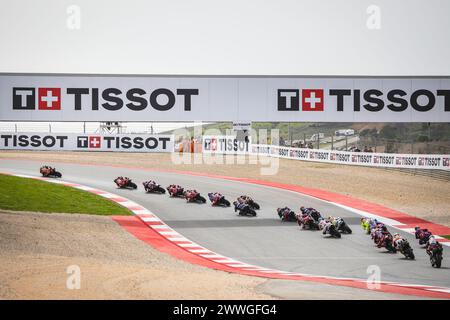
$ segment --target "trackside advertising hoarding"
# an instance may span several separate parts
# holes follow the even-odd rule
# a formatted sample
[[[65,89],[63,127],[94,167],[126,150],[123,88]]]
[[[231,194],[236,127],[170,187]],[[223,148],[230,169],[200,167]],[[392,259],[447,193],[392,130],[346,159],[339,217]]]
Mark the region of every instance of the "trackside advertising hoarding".
[[[321,122],[450,122],[450,78],[360,77],[302,77],[164,76],[120,76],[74,75],[0,74],[0,120],[19,121],[210,121],[216,121]]]
[[[252,145],[251,150],[252,153],[297,160],[321,162],[342,164],[357,165],[380,167],[405,168],[416,169],[433,169],[450,170],[450,155],[394,154],[380,153],[347,152],[343,151],[312,149],[307,149],[284,147],[268,145]]]
[[[203,147],[202,149],[204,153],[230,154],[247,154],[251,152],[251,137],[246,141],[238,139],[234,136],[203,136]]]
[[[127,152],[174,152],[174,135],[151,135],[129,134],[106,135],[96,134],[34,133],[0,133],[0,149],[7,150],[40,150],[63,151],[107,151],[112,152],[116,151]]]

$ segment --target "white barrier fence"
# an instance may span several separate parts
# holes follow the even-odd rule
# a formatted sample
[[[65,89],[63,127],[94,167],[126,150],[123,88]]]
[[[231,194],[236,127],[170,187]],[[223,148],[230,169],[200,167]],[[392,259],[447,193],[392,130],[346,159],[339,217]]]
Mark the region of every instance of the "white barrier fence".
[[[260,145],[256,144],[251,146],[251,153],[261,155],[297,160],[342,164],[380,167],[414,169],[431,169],[450,170],[450,155],[414,154],[399,154],[377,153],[351,152],[330,150],[314,149],[308,149],[296,148],[268,145]]]
[[[105,151],[112,152],[116,151],[123,152],[174,152],[174,135],[122,134],[109,135],[95,134],[39,133],[0,133],[0,150],[38,150],[61,151]]]
[[[239,140],[231,136],[203,136],[203,152],[215,154],[249,154],[260,155],[297,160],[353,165],[407,169],[436,169],[450,171],[450,155],[416,154],[399,154],[352,152],[317,149],[308,149],[256,144]],[[98,134],[32,133],[0,133],[0,150],[40,150],[63,151],[88,151],[151,152],[174,152],[174,135],[125,134],[105,135]]]

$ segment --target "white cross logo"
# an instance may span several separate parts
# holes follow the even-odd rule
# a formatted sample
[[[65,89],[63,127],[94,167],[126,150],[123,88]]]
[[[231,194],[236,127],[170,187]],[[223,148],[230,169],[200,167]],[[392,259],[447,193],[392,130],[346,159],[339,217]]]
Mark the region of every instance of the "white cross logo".
[[[212,150],[216,150],[217,144],[217,143],[216,139],[212,139],[211,144],[211,148]]]
[[[99,139],[97,138],[99,137],[93,137],[91,141],[91,145],[92,143],[93,147],[97,147],[100,143]]]
[[[41,97],[41,100],[46,102],[47,106],[47,108],[52,108],[53,104],[54,101],[58,101],[58,97],[52,95],[52,91],[51,90],[47,90],[46,93],[48,95]]]
[[[309,98],[305,98],[305,101],[309,103],[311,109],[315,109],[316,107],[316,103],[320,103],[321,102],[321,98],[316,98],[315,93],[316,92],[310,92],[310,94]]]

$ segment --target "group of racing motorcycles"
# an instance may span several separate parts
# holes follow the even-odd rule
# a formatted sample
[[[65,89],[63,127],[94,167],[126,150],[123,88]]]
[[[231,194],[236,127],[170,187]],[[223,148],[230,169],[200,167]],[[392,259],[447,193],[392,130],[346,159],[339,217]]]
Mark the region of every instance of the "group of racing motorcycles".
[[[184,188],[178,185],[172,184],[165,189],[152,180],[142,182],[144,188],[147,193],[154,193],[165,194],[166,190],[167,190],[170,197],[177,198],[185,198],[187,202],[206,203],[206,199],[195,189],[184,190]],[[241,216],[248,216],[255,217],[257,214],[255,210],[259,210],[260,208],[259,204],[254,201],[251,197],[244,195],[240,195],[233,203],[235,212],[237,212]],[[221,206],[230,207],[231,203],[225,197],[225,196],[218,192],[208,192],[208,197],[211,202],[212,206]],[[118,176],[114,181],[118,188],[137,189],[138,186],[128,177]],[[40,168],[40,172],[43,177],[61,178],[62,174],[52,167],[45,165]]]
[[[408,241],[398,233],[392,235],[387,229],[386,225],[373,218],[361,218],[361,225],[366,232],[366,233],[371,235],[371,237],[378,248],[384,247],[390,252],[395,253],[399,251],[408,259],[414,260],[415,256],[411,247]],[[415,238],[419,240],[419,245],[425,246],[426,252],[429,256],[432,267],[440,268],[443,256],[443,247],[436,239],[428,229],[423,229],[417,226],[415,229]]]
[[[301,229],[316,230],[322,230],[323,235],[328,235],[335,238],[341,238],[341,233],[351,234],[352,230],[343,219],[339,217],[335,217],[331,216],[326,219],[322,217],[321,213],[317,210],[313,208],[306,208],[302,206],[300,209],[301,214],[296,214],[294,211],[287,207],[277,209],[277,213],[281,220],[284,221],[297,222]]]
[[[297,222],[301,229],[316,230],[322,230],[323,235],[328,235],[335,238],[341,238],[341,233],[351,234],[352,230],[350,228],[342,218],[330,216],[325,219],[318,210],[311,208],[306,208],[301,206],[299,215],[287,207],[277,209],[278,215],[282,221],[286,221]],[[390,252],[395,253],[400,252],[408,259],[414,260],[415,258],[413,251],[407,240],[398,233],[392,235],[388,230],[385,224],[371,218],[361,218],[361,225],[368,235],[369,234],[378,248],[385,248]],[[443,256],[443,248],[429,230],[415,227],[415,236],[419,241],[419,245],[424,245],[427,253],[429,256],[432,267],[440,268]]]
[[[299,215],[287,207],[277,209],[278,216],[283,221],[297,222],[301,229],[314,230],[321,230],[324,235],[328,235],[335,238],[341,238],[341,233],[350,234],[353,232],[348,225],[342,218],[330,216],[325,219],[318,210],[311,208],[306,208],[301,206]],[[367,234],[369,234],[378,248],[385,248],[390,252],[395,253],[398,251],[408,259],[414,260],[415,256],[411,247],[406,239],[397,233],[393,235],[388,231],[387,226],[376,219],[368,218],[361,218],[360,224]],[[185,190],[181,186],[173,184],[169,186],[165,189],[152,180],[143,182],[143,187],[147,193],[156,193],[165,194],[167,188],[170,197],[176,197],[185,198],[187,202],[206,203],[206,199],[195,189]],[[432,267],[440,268],[443,256],[443,248],[429,230],[415,227],[415,236],[419,241],[419,245],[424,245],[427,253],[429,256]],[[256,210],[260,210],[260,206],[250,197],[242,195],[233,202],[235,212],[242,216],[256,216]],[[208,197],[211,202],[212,206],[223,206],[228,207],[232,205],[220,192],[209,192]],[[137,189],[137,186],[130,178],[120,176],[113,180],[119,188],[126,188]],[[48,166],[41,166],[40,173],[45,177],[52,177],[61,178],[62,174],[52,167]]]
[[[165,189],[153,180],[142,182],[144,188],[147,193],[156,193],[165,194],[166,189],[170,197],[177,198],[185,198],[187,202],[206,203],[207,200],[195,189],[190,189],[186,190],[179,185],[171,184]],[[233,202],[235,212],[237,212],[241,216],[256,216],[256,210],[260,209],[260,207],[250,196],[242,195]],[[211,192],[207,194],[212,206],[219,206],[230,207],[231,203],[225,197],[225,196],[218,192]],[[130,178],[121,176],[113,180],[119,188],[126,188],[137,189],[137,185],[132,182]]]

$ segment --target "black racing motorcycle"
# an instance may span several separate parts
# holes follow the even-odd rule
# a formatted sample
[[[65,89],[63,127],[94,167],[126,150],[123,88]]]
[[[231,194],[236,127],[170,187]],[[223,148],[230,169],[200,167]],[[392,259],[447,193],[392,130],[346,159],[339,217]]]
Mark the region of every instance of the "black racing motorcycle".
[[[336,225],[336,229],[340,232],[347,234],[351,234],[352,232],[352,230],[351,229],[343,219],[341,219],[337,221]]]
[[[114,180],[114,181],[118,187],[122,189],[126,188],[137,189],[137,185],[129,178],[121,178],[119,177]]]
[[[443,258],[443,250],[442,246],[440,246],[433,249],[433,250],[430,254],[430,260],[432,267],[439,268],[441,267],[441,263]]]
[[[384,242],[384,246],[389,252],[396,253],[397,251],[393,243],[393,237],[390,233],[386,235],[385,236]]]
[[[235,212],[238,211],[239,216],[249,216],[254,217],[257,215],[256,211],[251,208],[248,204],[243,207],[239,208],[238,209],[237,202],[235,202],[233,203],[235,208],[234,207]]]
[[[154,193],[165,194],[165,189],[158,184],[153,184],[146,181],[147,182],[143,182],[143,184],[144,188],[147,193]]]
[[[254,210],[258,210],[260,209],[260,205],[253,200],[254,199],[249,199],[247,202],[248,205]]]
[[[331,224],[328,229],[326,233],[328,234],[332,237],[337,238],[341,238],[341,234],[336,228],[333,224]]]
[[[288,209],[289,211],[287,213],[285,212],[286,208],[278,208],[277,211],[278,216],[280,217],[281,221],[296,222],[297,222],[297,216],[295,212],[289,209]]]
[[[170,197],[177,197],[184,198],[184,188],[176,188],[171,185],[166,188]]]
[[[312,217],[308,215],[304,215],[302,216],[298,216],[298,218],[297,222],[301,229],[315,230],[319,230],[319,223],[312,218]]]
[[[408,241],[405,240],[400,243],[398,250],[408,259],[414,260],[415,258],[415,254],[414,256],[413,250],[410,245]]]

